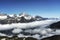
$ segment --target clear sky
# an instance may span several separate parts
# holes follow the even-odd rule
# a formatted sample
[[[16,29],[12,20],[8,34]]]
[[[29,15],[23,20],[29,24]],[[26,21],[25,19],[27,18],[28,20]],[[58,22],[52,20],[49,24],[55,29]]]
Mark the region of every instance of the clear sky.
[[[22,12],[25,12],[31,15],[39,15],[43,17],[60,17],[60,0],[0,0],[0,11],[1,13],[14,14],[18,14]]]

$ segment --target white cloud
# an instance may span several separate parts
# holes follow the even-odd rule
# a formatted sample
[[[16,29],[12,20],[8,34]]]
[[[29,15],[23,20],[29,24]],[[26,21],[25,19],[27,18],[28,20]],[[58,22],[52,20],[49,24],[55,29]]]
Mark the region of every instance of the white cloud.
[[[43,21],[36,21],[28,23],[17,23],[7,24],[3,24],[5,25],[0,24],[0,31],[4,30],[8,30],[13,29],[12,32],[13,33],[15,34],[16,32],[16,34],[19,33],[17,36],[20,37],[31,37],[38,38],[39,39],[42,34],[42,38],[52,36],[51,32],[55,32],[51,29],[49,28],[45,28],[47,27],[51,24],[57,22],[56,20],[45,20]],[[26,32],[27,32],[35,35],[30,36],[32,35],[25,35],[22,33],[21,35],[20,32],[23,32],[22,28],[23,29],[27,29],[23,31]],[[1,36],[5,35],[5,34],[0,33],[0,37]],[[12,36],[10,35],[12,38],[13,34],[12,33]],[[6,35],[6,36],[10,37],[7,35],[7,34]],[[27,28],[31,28],[30,29],[29,29]],[[32,28],[33,28],[35,29],[31,29]],[[35,28],[33,27],[37,27]],[[55,33],[54,34],[55,36]],[[47,36],[48,35],[50,36]]]
[[[24,28],[29,28],[38,27],[42,27],[40,28],[45,27],[57,21],[51,20],[46,20],[44,21],[38,21],[27,23],[17,23],[7,24],[3,24],[5,25],[0,24],[0,30],[6,30],[14,28],[21,28],[19,29]]]
[[[0,36],[8,36],[6,34],[0,33]]]
[[[17,28],[13,30],[12,33],[16,34],[22,32],[22,30],[21,29],[17,29]]]
[[[33,38],[40,39],[40,35],[38,34],[36,34],[32,36]]]
[[[26,36],[22,34],[20,34],[16,36],[20,37],[24,37]]]

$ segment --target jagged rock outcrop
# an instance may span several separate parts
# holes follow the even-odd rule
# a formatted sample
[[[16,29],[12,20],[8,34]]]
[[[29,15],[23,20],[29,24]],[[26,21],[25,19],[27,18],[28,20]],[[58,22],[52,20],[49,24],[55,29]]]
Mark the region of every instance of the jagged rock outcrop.
[[[21,24],[22,23],[26,23],[35,21],[35,19],[31,16],[27,14],[23,13],[19,15],[20,19]]]

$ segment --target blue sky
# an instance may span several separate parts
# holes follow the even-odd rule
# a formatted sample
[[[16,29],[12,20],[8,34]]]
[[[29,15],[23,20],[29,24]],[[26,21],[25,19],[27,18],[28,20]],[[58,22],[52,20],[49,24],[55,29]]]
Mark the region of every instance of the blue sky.
[[[39,15],[43,17],[60,17],[60,0],[0,0],[0,11],[1,13],[14,14],[18,14],[22,12],[25,12],[31,15]]]

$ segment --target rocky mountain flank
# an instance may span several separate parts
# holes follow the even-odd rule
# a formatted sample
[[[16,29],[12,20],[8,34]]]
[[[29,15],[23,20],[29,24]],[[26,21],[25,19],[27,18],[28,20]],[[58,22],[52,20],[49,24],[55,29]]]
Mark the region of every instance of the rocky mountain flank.
[[[18,23],[28,23],[30,22],[43,20],[45,19],[40,16],[34,16],[34,17],[25,13],[22,13],[18,15],[15,14],[11,15],[4,14],[0,14],[0,24],[5,24]]]

